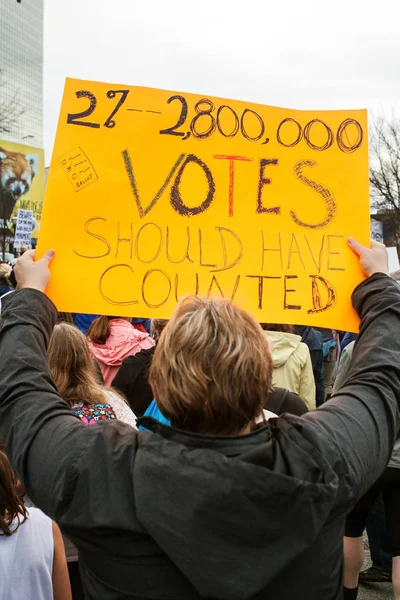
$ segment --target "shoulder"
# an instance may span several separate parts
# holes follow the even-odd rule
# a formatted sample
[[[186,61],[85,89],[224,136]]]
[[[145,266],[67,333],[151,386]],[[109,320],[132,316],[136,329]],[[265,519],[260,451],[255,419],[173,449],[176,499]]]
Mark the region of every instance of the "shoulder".
[[[298,346],[297,351],[298,355],[301,356],[304,361],[307,361],[309,358],[311,361],[310,356],[310,351],[308,347],[304,342],[300,342]]]
[[[348,357],[349,360],[351,360],[353,354],[355,343],[355,341],[353,341],[346,345],[342,352],[342,357]]]
[[[27,520],[21,525],[22,529],[26,524],[34,531],[39,533],[41,537],[45,537],[49,535],[52,530],[52,520],[43,512],[39,509],[32,506],[27,509]]]
[[[28,518],[29,518],[34,521],[45,523],[46,522],[51,522],[51,520],[43,511],[36,507],[32,506],[27,509],[27,511]]]
[[[117,394],[111,390],[107,389],[106,388],[105,393],[106,399],[105,397],[106,402],[113,406],[121,407],[122,406],[127,406],[124,400]]]
[[[107,394],[109,399],[109,402],[115,412],[117,419],[124,422],[132,427],[136,427],[136,417],[129,405],[120,397],[111,390],[107,390]]]

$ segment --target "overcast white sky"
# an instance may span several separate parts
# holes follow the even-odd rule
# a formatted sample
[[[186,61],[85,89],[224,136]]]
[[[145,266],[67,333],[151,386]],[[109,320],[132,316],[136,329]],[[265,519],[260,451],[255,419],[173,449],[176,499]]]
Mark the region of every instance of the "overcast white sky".
[[[400,0],[250,0],[46,0],[45,5],[45,95],[44,99],[46,164],[49,165],[65,77],[72,77],[206,94],[301,109],[368,108],[376,114],[400,112]]]

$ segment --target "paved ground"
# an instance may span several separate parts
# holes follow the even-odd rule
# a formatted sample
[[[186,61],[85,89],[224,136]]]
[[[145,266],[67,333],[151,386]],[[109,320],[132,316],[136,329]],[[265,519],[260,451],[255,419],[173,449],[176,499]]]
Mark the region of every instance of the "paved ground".
[[[393,600],[394,598],[392,590],[392,585],[389,583],[384,583],[382,584],[361,584],[359,588],[358,600]],[[363,570],[371,565],[368,548],[368,542],[365,536],[365,541],[366,561]]]
[[[362,584],[359,589],[358,600],[393,600],[394,597],[392,592],[392,588],[391,584],[383,583],[385,584]]]

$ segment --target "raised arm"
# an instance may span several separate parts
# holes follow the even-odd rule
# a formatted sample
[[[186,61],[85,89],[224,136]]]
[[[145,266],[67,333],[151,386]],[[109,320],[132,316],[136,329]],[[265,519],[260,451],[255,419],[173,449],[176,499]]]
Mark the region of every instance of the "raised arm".
[[[16,268],[20,286],[24,288],[3,298],[0,337],[0,437],[13,466],[34,502],[49,514],[54,515],[63,499],[69,483],[69,469],[79,451],[79,439],[85,432],[85,427],[59,396],[52,379],[47,361],[46,350],[56,320],[57,312],[53,304],[40,290],[46,287],[49,275],[48,264],[51,259],[50,254],[34,264],[32,252],[26,252]]]
[[[352,364],[344,386],[332,399],[317,410],[304,416],[304,433],[314,439],[331,465],[352,488],[356,498],[366,491],[385,468],[399,430],[400,374],[400,288],[388,275],[387,254],[384,245],[373,242],[371,250],[352,242],[351,247],[360,257],[360,263],[368,279],[359,285],[353,293],[353,304],[361,318],[360,333],[354,349]]]

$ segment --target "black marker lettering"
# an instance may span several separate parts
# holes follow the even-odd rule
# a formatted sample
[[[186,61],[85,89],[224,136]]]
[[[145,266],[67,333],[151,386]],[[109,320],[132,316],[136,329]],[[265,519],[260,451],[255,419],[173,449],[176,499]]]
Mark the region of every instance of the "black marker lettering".
[[[317,262],[312,251],[309,241],[306,235],[307,234],[304,234],[305,240],[308,246],[310,254],[315,266],[318,271],[318,273],[320,273],[322,264],[323,248],[324,249],[325,236],[322,237],[322,240],[319,252],[318,259],[318,264]]]
[[[179,280],[179,276],[177,273],[175,276],[175,299],[178,303],[181,296],[178,291]],[[194,295],[198,296],[199,290],[199,276],[196,272],[195,276],[196,284],[195,291]],[[186,292],[185,295],[187,295]]]
[[[215,275],[213,275],[211,281],[207,294],[207,296],[208,298],[211,294],[212,288],[214,284],[215,284],[218,289],[220,293],[222,298],[226,298],[225,297],[217,279]]]
[[[140,198],[135,176],[134,173],[131,158],[128,150],[127,149],[122,152],[125,167],[128,177],[132,192],[136,202],[140,217],[142,218],[147,215],[149,211],[153,208],[160,198],[171,180],[176,170],[183,160],[186,154],[181,154],[172,168],[161,187],[153,199],[147,207],[143,207]]]
[[[129,256],[131,260],[132,258],[133,236],[133,231],[132,222],[130,222],[130,236],[131,237],[127,238],[120,237],[120,223],[118,220],[117,225],[117,242],[116,247],[115,258],[119,257],[118,256],[120,243],[129,243]]]
[[[214,227],[219,232],[221,239],[222,248],[223,256],[223,267],[219,269],[213,269],[212,272],[219,272],[227,270],[232,268],[237,265],[240,261],[243,255],[243,244],[241,240],[237,234],[233,231],[229,229],[222,227]],[[236,258],[229,263],[228,262],[227,247],[226,243],[225,234],[231,234],[233,238],[238,244],[238,250]]]
[[[103,290],[103,280],[107,273],[115,269],[119,268],[128,269],[132,273],[134,272],[132,267],[127,264],[118,264],[110,267],[105,270],[100,279],[99,284],[99,290],[100,294],[105,301],[113,305],[121,306],[126,305],[131,305],[138,304],[137,300],[120,301],[116,301],[107,296],[106,295]]]
[[[219,283],[216,277],[217,276],[213,276],[207,293],[208,298],[211,294],[214,283],[218,289],[219,293],[220,293],[222,298],[226,298]],[[237,291],[240,281],[240,274],[236,279],[235,283],[233,287],[232,292],[230,297],[232,301],[233,301]]]
[[[331,234],[327,236],[328,242],[328,252],[327,269],[330,270],[344,271],[345,269],[342,267],[332,267],[330,263],[330,257],[336,255],[340,256],[340,252],[336,252],[331,250],[331,238],[336,238],[343,239],[344,235],[335,235]]]
[[[326,210],[326,214],[325,218],[322,222],[315,224],[307,224],[299,219],[292,209],[290,212],[291,217],[296,224],[300,226],[312,229],[319,229],[325,227],[333,221],[336,216],[337,208],[335,200],[333,195],[329,189],[325,187],[320,183],[310,179],[303,174],[303,168],[308,167],[312,168],[318,165],[317,162],[310,160],[303,160],[296,163],[294,170],[295,177],[320,195],[325,204]]]
[[[313,309],[306,311],[310,314],[313,314],[323,312],[327,310],[332,307],[336,303],[337,299],[336,292],[332,285],[324,278],[318,275],[309,275],[312,280],[312,295]],[[322,284],[327,292],[328,298],[326,304],[322,306],[320,290],[318,284],[318,280]]]
[[[163,239],[162,229],[155,223],[150,222],[144,224],[139,230],[136,237],[135,246],[135,254],[139,261],[143,263],[150,263],[155,261],[158,257],[161,251]],[[150,227],[150,225],[154,227],[159,235],[159,240],[158,247],[155,252],[153,257],[147,260],[144,259],[139,256],[139,245],[140,237],[145,228]]]
[[[169,226],[166,226],[166,256],[168,261],[174,264],[179,264],[187,260],[192,263],[195,262],[190,258],[189,254],[190,242],[191,240],[189,227],[186,227],[187,242],[186,246],[186,250],[184,256],[179,260],[173,260],[170,255],[169,250],[169,237],[170,235],[169,230]]]
[[[258,279],[258,308],[261,309],[263,308],[263,288],[264,280],[278,280],[283,279],[279,276],[275,277],[269,276],[267,276],[247,275],[246,277],[251,278]]]
[[[162,306],[166,303],[169,298],[171,292],[172,286],[171,281],[167,273],[158,269],[150,269],[145,275],[142,282],[142,296],[143,300],[148,307],[153,308],[158,308]],[[162,275],[166,279],[168,286],[168,291],[166,297],[160,302],[155,304],[148,301],[145,295],[145,284],[150,275],[154,273],[158,273]],[[156,288],[159,289],[159,286]]]
[[[170,193],[170,201],[172,206],[177,213],[183,216],[191,217],[205,212],[209,208],[213,201],[215,193],[215,184],[210,170],[208,166],[194,154],[188,154],[177,174]],[[208,186],[208,190],[206,198],[199,206],[193,207],[188,207],[183,203],[180,192],[180,184],[182,176],[186,167],[189,163],[193,163],[199,166],[206,178]]]
[[[106,219],[99,217],[93,217],[86,222],[84,228],[86,232],[92,237],[104,243],[107,249],[103,254],[92,256],[83,255],[74,250],[72,251],[77,255],[81,257],[93,259],[94,258],[101,258],[107,256],[111,253],[111,245],[107,239],[99,235],[89,231],[89,225],[94,221],[100,220],[106,222]]]
[[[291,266],[291,259],[293,254],[297,254],[302,264],[304,271],[305,269],[305,265],[303,261],[297,241],[295,234],[292,234],[292,237],[289,250],[288,259],[287,269],[289,270]],[[293,245],[297,246],[295,250],[293,250]]]
[[[203,252],[202,235],[202,231],[199,227],[198,233],[199,243],[200,262],[200,266],[205,267],[209,267],[213,268],[217,266],[216,264],[211,264],[203,263]]]
[[[278,248],[269,248],[265,247],[264,234],[264,233],[261,229],[262,245],[261,267],[262,272],[264,270],[265,258],[265,253],[268,252],[278,252],[280,260],[281,270],[283,270],[282,245],[281,242],[281,237],[280,233],[276,234],[278,235],[278,244],[279,244]]]
[[[296,292],[296,290],[294,289],[288,289],[287,286],[287,280],[299,279],[298,278],[298,276],[294,275],[285,275],[284,278],[284,309],[287,310],[299,310],[302,308],[301,305],[297,305],[289,304],[287,301],[287,294]]]
[[[264,171],[266,166],[270,165],[277,166],[278,164],[278,159],[266,159],[262,158],[259,162],[259,180],[258,185],[257,206],[256,213],[267,213],[280,215],[281,211],[280,206],[270,207],[268,208],[264,207],[262,199],[262,194],[264,186],[271,184],[272,180],[264,175]]]

